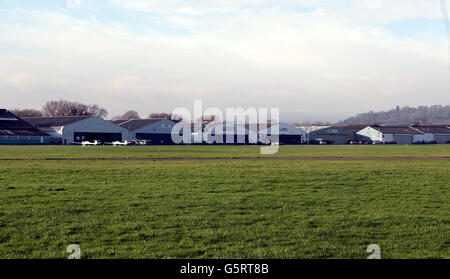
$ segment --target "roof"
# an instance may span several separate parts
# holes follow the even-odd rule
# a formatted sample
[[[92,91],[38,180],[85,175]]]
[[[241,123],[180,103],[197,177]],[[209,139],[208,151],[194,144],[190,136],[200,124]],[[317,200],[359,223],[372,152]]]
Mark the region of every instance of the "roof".
[[[23,119],[32,125],[36,127],[59,127],[64,126],[84,120],[90,118],[92,118],[92,116],[63,116],[61,117],[24,117]]]
[[[5,109],[0,109],[0,135],[13,135],[36,136],[48,136],[48,134],[40,131],[22,119],[10,112]]]
[[[257,122],[259,123],[254,123],[238,124],[236,125],[243,127],[248,130],[251,131],[255,132],[263,130],[269,129],[274,126],[279,125],[281,124],[276,122],[271,122],[261,123]]]
[[[421,134],[423,133],[415,129],[411,128],[411,126],[403,125],[385,125],[387,126],[381,125],[376,125],[378,124],[370,126],[372,128],[386,134]]]
[[[110,122],[114,124],[119,125],[122,123],[129,121],[130,120],[126,120],[122,119],[124,120],[110,120]]]
[[[216,129],[219,129],[225,131],[229,131],[233,129],[235,134],[245,133],[250,132],[247,128],[245,124],[242,124],[242,125],[232,122],[215,121],[207,124],[203,127],[205,132],[209,132],[214,130],[215,132],[219,131]],[[256,133],[256,130],[252,132]]]
[[[450,134],[450,129],[449,127],[450,125],[426,125],[420,124],[422,125],[412,125],[411,127],[423,133],[444,134]]]
[[[340,126],[340,125],[334,127],[344,130],[352,132],[356,132],[355,133],[371,125],[369,124],[353,124],[349,125],[344,125]]]
[[[277,133],[281,135],[302,135],[306,133],[304,130],[298,127],[295,127],[286,123],[269,123],[265,129],[262,129],[262,127],[259,127],[259,131],[261,134],[264,130],[266,132],[273,133],[272,128],[277,126],[278,132],[274,131]]]
[[[295,128],[299,128],[301,129],[307,133],[310,133],[315,131],[324,129],[332,127],[330,126],[298,126]]]
[[[171,121],[167,119],[133,119],[131,120],[116,120],[110,121],[113,123],[129,130],[130,130],[134,131],[161,121],[166,120]]]

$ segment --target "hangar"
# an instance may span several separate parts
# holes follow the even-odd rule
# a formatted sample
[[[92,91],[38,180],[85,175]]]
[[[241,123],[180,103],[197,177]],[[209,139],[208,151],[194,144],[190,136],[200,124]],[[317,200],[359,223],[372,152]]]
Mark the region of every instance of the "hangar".
[[[317,140],[322,140],[330,142],[334,144],[346,144],[350,141],[354,139],[354,134],[352,131],[348,130],[335,126],[327,126],[325,127],[311,130],[308,135],[308,143],[312,143]]]
[[[51,135],[51,140],[53,144],[60,144],[67,145],[84,141],[99,141],[103,143],[117,141],[121,141],[128,136],[128,131],[121,127],[103,119],[98,117],[84,116],[68,116],[66,117],[34,117],[24,118],[24,120],[40,130]]]
[[[127,139],[136,140],[145,140],[148,144],[157,145],[170,145],[174,144],[171,135],[172,129],[176,124],[175,122],[167,119],[134,119],[132,120],[113,120],[112,123],[118,125],[124,129],[128,130],[129,135]]]
[[[349,141],[355,142],[364,141],[364,138],[358,134],[357,133],[361,130],[371,125],[369,124],[349,124],[351,125],[335,126],[337,128],[345,130],[349,132],[350,132],[350,136]]]
[[[413,142],[419,143],[417,142],[425,142],[423,143],[433,142],[433,141],[440,144],[444,144],[449,142],[450,140],[450,129],[448,125],[431,125],[422,124],[418,125],[412,125],[411,128],[412,128],[419,131],[423,133],[423,139],[417,139]]]
[[[249,144],[251,143],[256,144],[258,141],[258,135],[256,131],[252,131],[250,132],[246,125],[239,125],[232,122],[212,122],[203,126],[203,142],[210,144]]]
[[[47,133],[43,132],[31,125],[27,122],[5,109],[0,109],[0,144],[50,144],[50,137]]]
[[[293,144],[291,145],[299,144],[303,144],[307,142],[307,133],[300,128],[296,128],[292,126],[285,123],[275,123],[271,125],[268,125],[269,127],[265,129],[259,130],[259,137],[261,143],[266,143],[265,137],[271,137],[273,132],[278,131],[279,139],[279,144]]]
[[[231,122],[221,122],[217,121],[215,122],[205,123],[197,122],[189,123],[185,122],[173,123],[178,125],[178,129],[174,132],[179,134],[180,138],[177,144],[245,144],[252,143],[256,144],[258,140],[257,126],[253,131],[249,132],[245,125],[237,125]]]

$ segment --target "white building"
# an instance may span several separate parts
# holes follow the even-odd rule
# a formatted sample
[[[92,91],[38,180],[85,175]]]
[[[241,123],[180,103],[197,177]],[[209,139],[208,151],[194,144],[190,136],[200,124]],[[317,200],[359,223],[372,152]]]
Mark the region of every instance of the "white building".
[[[244,125],[238,125],[232,122],[212,122],[203,126],[203,142],[210,144],[258,144],[258,133],[254,129],[250,129]]]
[[[330,125],[311,125],[309,126],[297,126],[296,128],[300,129],[306,133],[306,143],[308,143],[311,141],[309,140],[314,140],[312,139],[310,139],[310,135],[312,132],[324,129],[331,127]]]
[[[426,135],[422,132],[409,126],[392,125],[380,125],[371,125],[361,130],[356,133],[366,139],[376,142],[392,143],[394,142],[400,144],[411,144],[415,142],[420,142],[429,140]]]
[[[306,133],[301,129],[293,127],[285,123],[269,124],[262,129],[261,125],[249,123],[245,124],[236,124],[232,122],[222,122],[219,121],[206,124],[199,123],[190,125],[192,135],[191,139],[191,143],[196,144],[236,144],[255,144],[273,142],[275,141],[273,133],[278,133],[278,142],[281,144],[299,144],[306,143]],[[185,130],[189,130],[189,124],[184,124],[183,126]]]
[[[425,143],[434,141],[435,142],[440,144],[444,144],[449,142],[450,140],[450,129],[448,125],[430,125],[423,124],[419,125],[414,125],[410,127],[412,128],[419,131],[423,133],[423,137],[415,139],[414,142],[425,142]]]
[[[62,144],[67,145],[84,141],[95,141],[106,142],[121,141],[127,138],[128,134],[127,130],[110,122],[98,117],[82,116],[70,116],[68,117],[28,117],[23,119],[35,127],[51,136],[51,142],[54,144]]]
[[[133,120],[114,120],[111,122],[123,128],[128,130],[128,135],[127,139],[134,140],[143,140],[147,141],[147,144],[156,145],[169,145],[174,144],[171,137],[172,129],[177,123],[167,119],[135,119]]]

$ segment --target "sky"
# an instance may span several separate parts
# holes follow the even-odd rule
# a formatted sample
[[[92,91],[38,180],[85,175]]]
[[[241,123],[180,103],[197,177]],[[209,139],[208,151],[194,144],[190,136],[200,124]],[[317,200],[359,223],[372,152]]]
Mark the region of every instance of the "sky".
[[[281,119],[288,122],[315,121],[336,121],[359,113],[392,109],[397,106],[450,105],[449,41],[439,0],[315,0],[163,0],[58,0],[24,1],[0,0],[0,106],[10,109],[19,108],[40,109],[46,101],[64,99],[90,104],[96,103],[107,109],[111,118],[132,109],[145,116],[152,112],[168,112],[180,106],[193,110],[193,100],[203,100],[203,107],[234,108],[251,108],[276,107],[280,109]],[[450,9],[450,0],[445,2]]]

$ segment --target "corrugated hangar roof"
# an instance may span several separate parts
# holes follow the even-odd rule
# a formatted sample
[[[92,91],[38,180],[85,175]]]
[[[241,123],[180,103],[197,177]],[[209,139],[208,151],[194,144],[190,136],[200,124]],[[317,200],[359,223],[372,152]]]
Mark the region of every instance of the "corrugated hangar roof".
[[[0,109],[0,135],[13,135],[36,136],[47,136],[46,133],[40,131],[27,122],[10,112],[5,109]]]
[[[421,134],[423,133],[406,125],[391,125],[387,126],[377,125],[373,125],[369,127],[371,127],[383,133],[388,134]]]
[[[443,134],[450,134],[450,127],[449,129],[448,125],[413,125],[412,128],[413,128],[420,131],[424,133]]]
[[[340,125],[334,126],[334,127],[348,131],[352,132],[356,132],[355,133],[371,125],[369,124],[351,124],[349,125]]]
[[[110,121],[113,123],[129,130],[134,131],[161,121],[164,120],[169,120],[167,119],[135,119],[131,120],[116,120]]]
[[[61,117],[24,117],[23,119],[32,125],[36,127],[59,127],[64,126],[81,121],[92,117],[90,116],[63,116]]]

